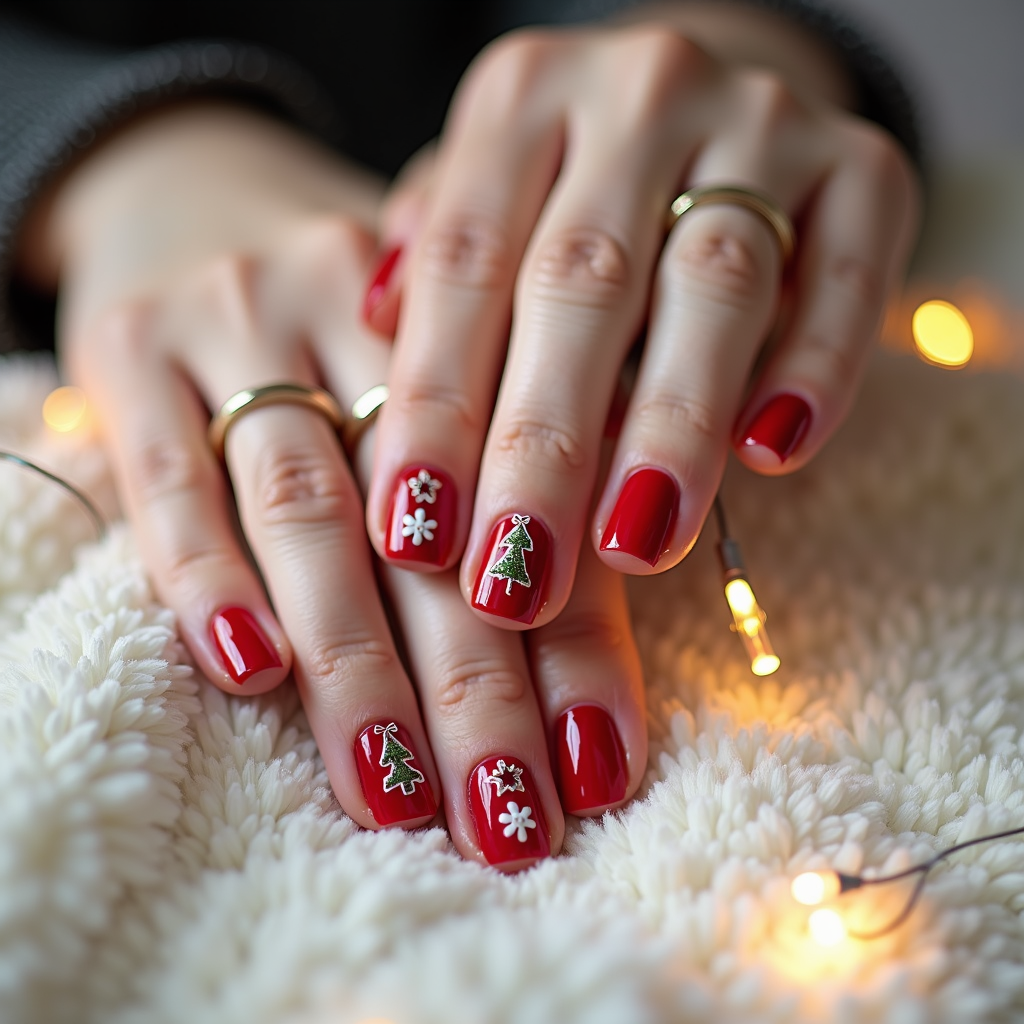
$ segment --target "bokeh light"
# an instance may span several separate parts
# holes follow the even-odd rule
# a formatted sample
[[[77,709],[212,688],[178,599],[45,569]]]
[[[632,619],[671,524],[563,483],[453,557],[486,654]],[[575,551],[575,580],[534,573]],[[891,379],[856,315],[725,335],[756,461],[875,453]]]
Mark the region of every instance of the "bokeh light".
[[[822,908],[813,912],[808,919],[808,925],[811,935],[820,946],[833,947],[845,941],[847,937],[847,930],[841,917],[836,911],[826,908]]]
[[[52,391],[44,401],[42,412],[44,422],[53,430],[62,433],[72,432],[83,424],[86,417],[87,405],[85,396],[81,389],[71,386],[63,386]]]
[[[919,353],[928,361],[944,367],[961,367],[969,361],[974,351],[974,335],[970,324],[961,310],[948,301],[932,299],[923,303],[915,310],[912,320],[912,333]]]
[[[803,873],[795,877],[791,884],[791,892],[794,899],[801,904],[809,906],[815,906],[835,897],[839,891],[839,881],[834,871],[824,872],[813,871]]]

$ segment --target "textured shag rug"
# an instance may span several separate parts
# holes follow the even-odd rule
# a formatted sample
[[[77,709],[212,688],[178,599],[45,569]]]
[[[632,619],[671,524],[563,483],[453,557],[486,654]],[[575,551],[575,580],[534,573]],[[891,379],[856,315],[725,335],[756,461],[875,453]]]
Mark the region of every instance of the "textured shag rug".
[[[647,783],[636,802],[599,822],[571,823],[563,855],[515,878],[459,860],[443,831],[363,833],[336,808],[303,716],[290,687],[264,700],[230,699],[195,676],[175,635],[173,618],[154,602],[125,529],[91,546],[88,523],[56,489],[13,467],[0,465],[0,1021],[124,1024],[355,1022],[378,1017],[401,1024],[644,1024],[648,1022],[951,1022],[1024,1020],[1024,841],[1011,840],[965,850],[935,872],[914,915],[889,937],[822,947],[807,934],[807,910],[791,901],[788,882],[800,870],[829,865],[870,874],[904,868],[957,841],[1024,823],[1024,382],[1005,376],[951,373],[880,355],[852,420],[811,469],[778,481],[732,470],[725,494],[784,668],[768,681],[751,677],[729,624],[711,544],[704,540],[680,569],[635,588],[634,610],[647,674],[652,746]],[[0,440],[76,480],[112,507],[104,462],[88,441],[45,435],[38,409],[53,380],[48,366],[9,360],[0,366]],[[895,915],[908,889],[850,895],[844,910],[851,927],[873,928]]]

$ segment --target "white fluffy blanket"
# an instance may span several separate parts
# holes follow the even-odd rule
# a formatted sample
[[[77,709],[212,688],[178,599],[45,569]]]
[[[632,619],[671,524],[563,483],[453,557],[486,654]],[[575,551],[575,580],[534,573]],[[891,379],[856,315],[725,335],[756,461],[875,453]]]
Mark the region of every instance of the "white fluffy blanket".
[[[729,624],[710,543],[703,542],[681,568],[635,589],[635,613],[646,669],[652,743],[648,782],[637,801],[604,821],[571,824],[562,856],[512,879],[459,859],[442,831],[366,833],[353,826],[334,804],[313,742],[290,687],[261,701],[230,699],[192,673],[168,612],[155,604],[123,528],[99,546],[83,545],[89,525],[57,491],[19,470],[0,465],[0,1017],[5,1023],[74,1021],[118,1024],[315,1021],[474,1024],[857,1021],[925,1022],[1024,1019],[1024,842],[1011,840],[967,850],[936,872],[910,921],[887,938],[820,947],[808,936],[807,911],[790,900],[789,879],[808,866],[879,872],[905,867],[958,840],[1024,823],[1024,384],[1014,379],[946,372],[879,356],[854,419],[811,469],[783,481],[731,473],[727,501],[784,666],[776,678],[752,678]],[[46,438],[37,411],[52,382],[48,368],[11,361],[0,366],[0,443],[34,455],[111,502],[102,459],[87,442]],[[908,889],[849,896],[845,911],[852,926],[874,927],[895,914]]]

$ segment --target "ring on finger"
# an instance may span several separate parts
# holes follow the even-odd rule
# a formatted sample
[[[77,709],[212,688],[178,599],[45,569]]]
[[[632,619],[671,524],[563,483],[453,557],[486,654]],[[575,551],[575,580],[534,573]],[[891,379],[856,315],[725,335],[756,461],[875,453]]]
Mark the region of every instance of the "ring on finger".
[[[342,429],[342,444],[347,453],[351,456],[363,435],[369,430],[390,394],[389,387],[385,384],[377,384],[358,397],[353,404],[349,416]]]
[[[303,406],[314,410],[325,416],[337,432],[344,429],[345,417],[336,399],[324,389],[293,383],[278,383],[252,389],[243,389],[230,397],[209,424],[207,436],[210,447],[219,459],[223,459],[225,441],[228,430],[240,416],[263,407],[279,404],[290,404]]]
[[[784,264],[789,261],[795,249],[795,230],[787,213],[770,197],[758,191],[737,185],[711,185],[694,187],[682,193],[671,204],[667,219],[667,226],[670,230],[682,215],[699,205],[716,204],[727,204],[738,205],[759,215],[769,226],[777,238]]]

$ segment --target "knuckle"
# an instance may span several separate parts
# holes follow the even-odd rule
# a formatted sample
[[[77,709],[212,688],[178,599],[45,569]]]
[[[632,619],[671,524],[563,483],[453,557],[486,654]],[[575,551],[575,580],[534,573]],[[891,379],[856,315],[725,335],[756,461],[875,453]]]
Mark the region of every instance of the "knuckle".
[[[773,126],[790,119],[802,111],[801,102],[785,81],[774,71],[759,68],[749,70],[743,73],[743,87],[745,95],[745,107],[754,122],[768,126]]]
[[[506,232],[492,220],[477,214],[463,213],[430,230],[424,244],[423,255],[423,266],[428,275],[441,282],[487,290],[497,289],[509,281],[513,272],[513,262],[510,242]]]
[[[350,217],[342,214],[327,214],[319,216],[299,237],[298,243],[310,262],[317,265],[328,264],[340,264],[347,267],[355,265],[367,255],[371,242],[368,232]]]
[[[911,189],[916,176],[909,158],[895,138],[882,128],[869,122],[859,122],[851,129],[854,133],[854,144],[859,160],[869,176],[878,181],[887,189]]]
[[[97,349],[111,358],[135,361],[139,355],[150,351],[153,343],[152,325],[156,311],[152,300],[138,299],[119,303],[99,314],[89,327],[86,336],[88,345]]]
[[[642,429],[651,436],[664,437],[695,436],[698,440],[717,443],[725,432],[721,416],[709,402],[689,396],[656,392],[640,399],[636,407],[635,414]]]
[[[629,275],[629,261],[622,245],[607,232],[584,228],[574,228],[560,232],[543,244],[538,252],[533,279],[534,287],[538,292],[574,305],[608,307],[620,300],[628,290]]]
[[[588,461],[587,450],[581,440],[571,432],[551,422],[541,422],[533,419],[519,418],[511,421],[501,430],[496,439],[496,447],[499,452],[510,457],[515,465],[532,467],[557,472],[569,472],[575,474],[585,467]]]
[[[578,649],[589,657],[600,656],[602,652],[610,655],[626,646],[629,634],[621,618],[610,611],[598,610],[574,611],[568,610],[546,626],[534,640],[537,656],[560,655]]]
[[[665,273],[669,294],[690,296],[696,291],[718,302],[739,308],[747,308],[765,288],[767,275],[754,247],[743,231],[716,223],[702,223],[683,233],[666,258]]]
[[[645,116],[675,109],[682,91],[704,72],[710,64],[707,54],[695,43],[669,26],[647,24],[621,37],[619,58],[628,72],[617,79],[628,92],[623,98],[632,116],[643,120]]]
[[[404,388],[396,395],[394,391],[389,399],[401,416],[420,422],[428,418],[441,420],[450,425],[451,436],[481,436],[485,429],[487,420],[481,417],[479,409],[465,392],[442,381],[417,379]]]
[[[526,697],[529,687],[528,679],[500,661],[483,659],[467,659],[454,661],[442,667],[436,686],[435,701],[439,710],[447,714],[458,714],[467,709],[489,704],[516,705]]]
[[[211,581],[225,578],[229,570],[235,569],[235,560],[224,548],[214,544],[198,542],[188,546],[183,544],[175,545],[172,541],[161,554],[163,574],[172,591],[179,592],[189,589],[194,589],[196,583],[207,584]]]
[[[125,467],[128,478],[144,504],[154,503],[170,495],[220,490],[219,478],[210,460],[179,436],[166,434],[148,438],[134,445],[129,443],[125,450]]]
[[[284,448],[269,446],[259,455],[252,478],[258,514],[266,525],[310,525],[339,524],[346,516],[354,514],[352,488],[347,481],[339,460],[330,458],[327,453],[294,447]]]
[[[321,638],[305,648],[301,658],[303,672],[311,684],[323,687],[328,694],[336,692],[340,701],[348,688],[344,684],[358,679],[365,686],[366,680],[386,678],[400,672],[400,666],[394,646],[384,638],[370,635],[353,635],[345,637]]]
[[[484,50],[472,70],[468,81],[471,93],[476,95],[481,104],[481,114],[485,111],[489,119],[499,122],[509,115],[521,110],[536,93],[539,80],[545,75],[550,63],[554,42],[550,34],[534,29],[526,29],[507,33]]]

